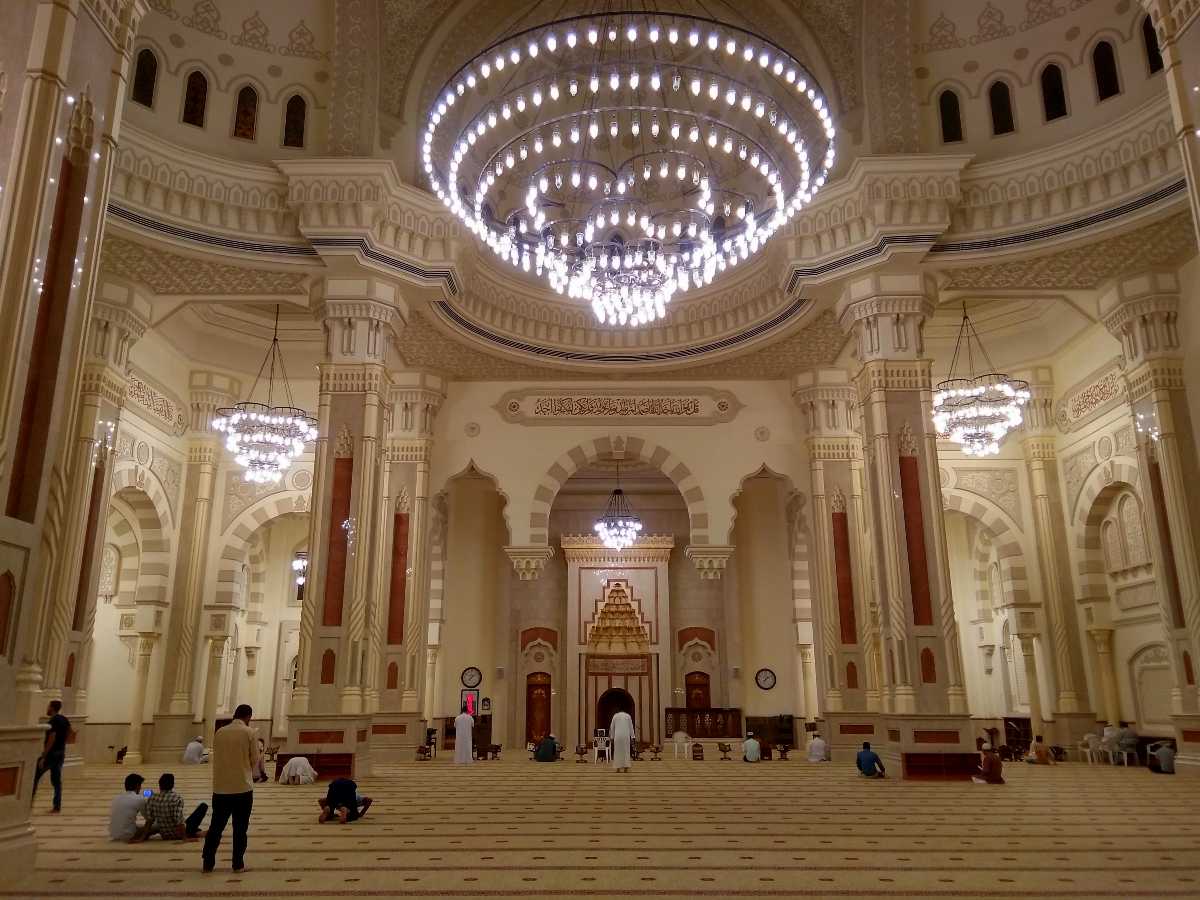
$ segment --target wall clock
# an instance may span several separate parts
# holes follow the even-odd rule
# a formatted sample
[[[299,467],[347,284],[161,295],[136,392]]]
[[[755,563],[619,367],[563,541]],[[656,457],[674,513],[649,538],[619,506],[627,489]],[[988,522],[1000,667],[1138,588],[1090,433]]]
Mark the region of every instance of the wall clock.
[[[464,669],[461,675],[461,681],[464,687],[473,689],[479,686],[482,680],[482,672],[476,667],[469,667]]]
[[[755,682],[762,690],[771,690],[776,684],[776,675],[770,668],[763,668],[758,670],[755,676]]]

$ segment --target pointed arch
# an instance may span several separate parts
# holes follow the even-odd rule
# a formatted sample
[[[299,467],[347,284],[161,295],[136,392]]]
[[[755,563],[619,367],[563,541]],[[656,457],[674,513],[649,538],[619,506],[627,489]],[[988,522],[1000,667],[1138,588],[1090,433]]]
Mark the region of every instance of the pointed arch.
[[[1094,470],[1087,480],[1076,504],[1075,512],[1071,517],[1074,527],[1077,558],[1076,565],[1079,597],[1102,597],[1108,594],[1107,577],[1101,540],[1101,526],[1108,509],[1108,501],[1123,489],[1129,489],[1141,500],[1142,494],[1138,487],[1139,473],[1135,466],[1117,461],[1112,461]]]
[[[253,504],[237,516],[225,530],[222,536],[224,542],[221,552],[216,585],[215,601],[219,604],[234,605],[238,593],[237,586],[240,567],[252,550],[252,541],[257,531],[268,522],[283,515],[309,512],[309,496],[307,492],[289,490],[272,494]]]
[[[207,105],[209,82],[207,76],[201,71],[197,69],[190,72],[185,79],[185,88],[181,111],[181,121],[185,124],[203,129],[206,124]]]
[[[1000,567],[1003,592],[1009,603],[1024,603],[1030,601],[1028,577],[1020,530],[1015,521],[992,501],[979,495],[956,488],[943,488],[943,509],[956,512],[976,520],[993,544]]]
[[[992,126],[992,136],[1000,136],[1016,132],[1011,92],[1011,88],[1006,81],[998,79],[989,86],[987,93]]]
[[[938,106],[942,143],[954,143],[961,142],[964,138],[961,114],[961,108],[959,96],[953,89],[947,88],[938,95]]]
[[[259,103],[259,93],[252,85],[245,84],[238,91],[236,96],[232,136],[236,138],[252,141],[256,140]]]
[[[283,147],[303,148],[305,144],[307,112],[308,104],[304,97],[297,92],[289,98],[285,105],[283,136]]]
[[[1053,62],[1043,68],[1039,76],[1044,116],[1045,121],[1050,122],[1067,116],[1067,102],[1064,78],[1061,67]]]
[[[130,100],[148,108],[153,108],[155,104],[157,81],[159,66],[158,58],[153,50],[148,47],[144,47],[137,54],[131,88]]]
[[[1164,70],[1164,62],[1156,33],[1150,14],[1142,17],[1141,31],[1148,72],[1151,76]]]
[[[558,458],[541,479],[534,493],[529,523],[531,544],[544,544],[548,542],[549,514],[555,498],[564,483],[579,469],[594,462],[599,456],[622,450],[626,457],[640,460],[658,469],[674,483],[683,497],[689,513],[690,541],[694,546],[710,544],[708,506],[699,483],[687,465],[668,450],[646,439],[632,435],[611,435],[584,442],[572,448]]]
[[[1121,87],[1115,51],[1112,43],[1107,40],[1102,40],[1095,45],[1091,52],[1092,68],[1099,102],[1121,94]]]

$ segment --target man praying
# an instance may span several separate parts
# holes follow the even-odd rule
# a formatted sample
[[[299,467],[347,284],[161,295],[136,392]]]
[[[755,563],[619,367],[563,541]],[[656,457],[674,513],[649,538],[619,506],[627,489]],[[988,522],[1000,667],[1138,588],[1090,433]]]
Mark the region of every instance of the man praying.
[[[631,747],[633,736],[633,721],[628,712],[618,711],[612,718],[610,732],[612,743],[612,763],[617,772],[629,772],[631,767]]]
[[[863,776],[871,778],[885,778],[885,769],[881,760],[877,753],[872,750],[870,742],[864,741],[856,759],[856,766]]]
[[[556,738],[552,735],[546,735],[538,744],[534,753],[534,761],[539,762],[553,762],[557,761],[558,755],[558,748]]]
[[[454,764],[459,765],[470,765],[473,761],[473,733],[474,719],[467,711],[465,703],[460,713],[454,721],[455,735],[455,753]]]
[[[807,760],[810,762],[822,762],[827,760],[828,749],[827,744],[820,734],[816,732],[809,747]]]
[[[972,782],[980,784],[1004,784],[1005,782],[1002,776],[1003,763],[991,744],[986,742],[981,745],[980,751],[981,759],[978,774],[972,777]]]
[[[203,736],[197,735],[186,745],[182,760],[184,764],[199,764],[208,762],[208,754],[203,742]]]
[[[747,732],[747,736],[743,744],[743,762],[759,762],[761,759],[761,746],[759,742],[755,737],[753,732]]]
[[[358,794],[356,782],[348,778],[337,778],[330,783],[325,797],[318,800],[321,810],[318,822],[323,823],[335,819],[342,824],[354,821],[364,816],[373,802],[371,798]]]

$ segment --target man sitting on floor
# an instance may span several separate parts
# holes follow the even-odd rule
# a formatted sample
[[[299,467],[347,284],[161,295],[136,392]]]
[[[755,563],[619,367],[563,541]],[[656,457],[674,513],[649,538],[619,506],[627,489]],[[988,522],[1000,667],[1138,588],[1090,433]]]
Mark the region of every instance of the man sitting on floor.
[[[1176,752],[1174,746],[1167,741],[1157,746],[1148,756],[1148,766],[1151,772],[1162,774],[1175,774],[1175,758]]]
[[[175,781],[174,774],[164,772],[159,781],[159,792],[147,799],[145,812],[147,824],[138,838],[144,840],[155,834],[159,834],[165,840],[196,840],[203,832],[199,829],[208,810],[208,804],[201,802],[185,820],[183,814],[185,804],[183,797],[174,790]]]
[[[110,808],[110,820],[109,827],[110,839],[114,841],[131,842],[140,835],[138,820],[139,816],[146,817],[146,799],[142,794],[143,776],[132,772],[124,778],[124,792],[113,799]]]
[[[827,744],[820,734],[816,732],[809,747],[807,760],[810,762],[822,762],[827,760],[828,750]]]
[[[558,758],[558,747],[557,742],[554,736],[547,734],[539,743],[534,753],[534,761],[539,762],[555,762]]]
[[[336,818],[339,823],[346,824],[364,816],[372,803],[372,798],[361,796],[357,791],[357,785],[353,780],[346,778],[337,778],[330,783],[326,796],[318,801],[322,811],[318,821],[324,823]]]
[[[856,766],[863,776],[871,778],[885,778],[885,769],[879,755],[872,750],[870,742],[864,741],[856,759]]]
[[[1048,747],[1046,746],[1042,735],[1037,735],[1025,760],[1027,763],[1039,765],[1050,765],[1054,762]]]
[[[1002,774],[1003,763],[989,742],[981,745],[981,760],[977,775],[972,777],[972,782],[980,784],[1005,784]]]
[[[747,732],[747,737],[743,744],[743,762],[759,762],[762,757],[761,746],[758,740],[754,736],[753,732]]]
[[[200,764],[208,762],[208,752],[203,743],[203,737],[198,735],[189,742],[185,748],[182,760],[185,764]]]

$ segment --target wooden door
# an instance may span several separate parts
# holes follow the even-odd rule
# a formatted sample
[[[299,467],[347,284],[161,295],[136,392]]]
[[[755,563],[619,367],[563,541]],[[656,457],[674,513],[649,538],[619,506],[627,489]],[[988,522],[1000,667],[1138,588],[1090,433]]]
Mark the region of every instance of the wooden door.
[[[692,672],[685,675],[685,690],[687,709],[692,710],[706,709],[711,708],[710,677],[707,673],[699,672]]]
[[[550,733],[551,727],[551,676],[546,673],[538,672],[527,675],[526,718],[526,742],[537,743]]]

